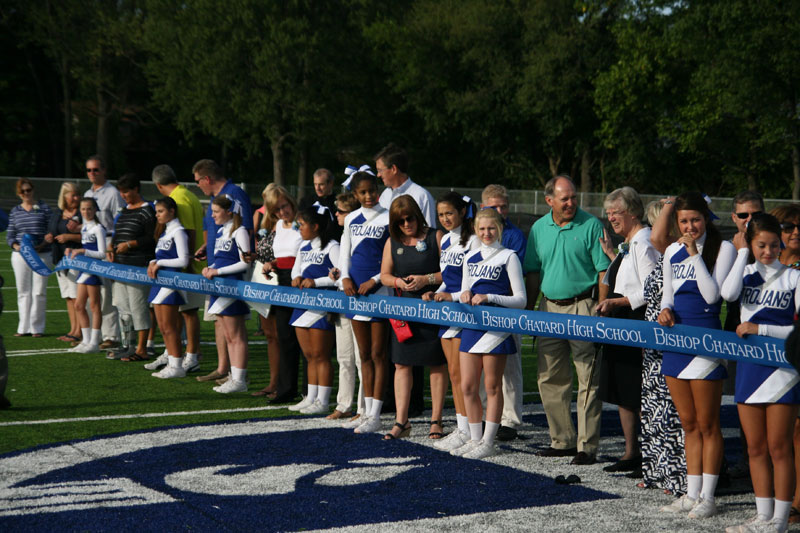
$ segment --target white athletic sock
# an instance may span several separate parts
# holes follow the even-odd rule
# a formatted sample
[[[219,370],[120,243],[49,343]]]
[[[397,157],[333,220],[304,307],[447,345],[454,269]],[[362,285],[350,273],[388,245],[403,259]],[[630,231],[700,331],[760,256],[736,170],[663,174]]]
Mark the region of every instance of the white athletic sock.
[[[81,328],[82,340],[80,341],[84,344],[89,344],[91,341],[91,328],[87,327],[88,328]]]
[[[788,519],[792,505],[792,501],[785,501],[774,499],[774,511],[772,519],[775,520],[778,531],[786,531],[788,524]]]
[[[149,348],[153,348],[154,346],[154,340],[147,340],[146,343],[146,347]]]
[[[169,367],[178,368],[182,367],[183,361],[183,357],[168,356],[168,365]]]
[[[687,497],[693,500],[697,500],[699,496],[700,492],[703,482],[703,476],[699,475],[687,475]]]
[[[719,476],[717,475],[702,473],[702,483],[701,498],[706,501],[710,502],[714,502],[715,498],[715,492]]]
[[[363,414],[368,417],[371,416],[372,409],[372,405],[374,398],[372,397],[364,397],[364,410]]]
[[[231,376],[234,381],[246,382],[247,370],[231,366]]]
[[[460,414],[456,414],[458,430],[465,434],[469,435],[469,427],[468,418],[465,416]]]
[[[774,498],[769,497],[765,498],[755,497],[755,501],[756,505],[757,513],[762,520],[767,521],[772,519],[774,511]]]
[[[491,422],[487,421],[483,435],[483,441],[488,444],[492,445],[500,425],[499,423]]]
[[[318,398],[323,406],[328,406],[329,404],[331,393],[333,388],[329,386],[318,386]]]
[[[477,442],[481,440],[483,432],[483,426],[481,421],[476,423],[468,423],[471,440]]]
[[[198,354],[190,353],[186,353],[185,357],[187,362],[187,363],[191,363],[193,364],[197,362],[198,358]]]
[[[306,398],[306,399],[309,403],[313,403],[313,401],[317,398],[318,394],[318,385],[313,385],[309,384],[308,387],[308,394]]]
[[[370,418],[379,418],[382,410],[383,402],[382,400],[378,400],[373,398],[372,403],[372,408],[369,414]]]
[[[93,346],[97,346],[100,344],[102,335],[101,329],[91,329],[91,335],[90,344]]]

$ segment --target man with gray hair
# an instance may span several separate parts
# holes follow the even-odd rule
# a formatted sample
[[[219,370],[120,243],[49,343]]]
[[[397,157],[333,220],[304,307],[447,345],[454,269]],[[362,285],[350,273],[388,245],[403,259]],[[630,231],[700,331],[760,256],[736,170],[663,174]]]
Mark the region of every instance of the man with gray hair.
[[[155,167],[151,173],[152,180],[161,194],[174,200],[177,206],[177,217],[187,233],[190,250],[196,250],[204,244],[203,237],[203,209],[197,196],[184,186],[178,182],[175,172],[169,165],[163,164]],[[186,329],[186,352],[183,362],[183,368],[187,373],[199,368],[200,325],[198,315],[198,309],[204,305],[204,296],[199,293],[187,291],[185,304],[179,307]],[[165,352],[154,361],[145,365],[148,370],[155,370],[167,364],[168,357]],[[187,273],[200,274],[205,263],[197,260],[191,262],[187,269]]]
[[[576,188],[568,176],[555,176],[545,186],[546,203],[552,208],[550,212],[535,222],[530,231],[524,265],[528,298],[527,309],[533,310],[541,288],[543,297],[539,307],[540,311],[573,315],[593,316],[598,302],[604,300],[609,286],[599,283],[611,262],[601,247],[600,239],[603,235],[603,226],[599,219],[578,208]],[[592,342],[538,337],[538,385],[548,423],[551,440],[550,447],[539,451],[538,455],[548,457],[574,456],[571,465],[589,465],[595,463],[600,434],[601,402],[598,395],[599,376],[595,369],[595,349]],[[578,395],[577,400],[578,422],[577,434],[571,418],[570,408],[572,397],[572,369],[570,363],[571,351],[578,376]]]

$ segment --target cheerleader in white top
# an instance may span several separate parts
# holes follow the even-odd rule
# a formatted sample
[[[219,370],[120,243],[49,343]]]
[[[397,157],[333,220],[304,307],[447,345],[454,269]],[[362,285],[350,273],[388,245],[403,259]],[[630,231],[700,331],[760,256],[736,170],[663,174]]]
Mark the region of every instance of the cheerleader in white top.
[[[460,361],[462,388],[468,419],[471,440],[460,447],[452,449],[450,454],[476,459],[487,457],[495,453],[494,440],[500,425],[503,406],[502,381],[507,354],[516,354],[517,349],[513,334],[505,332],[487,331],[464,328],[461,333]],[[490,305],[521,309],[525,307],[527,299],[520,262],[515,252],[500,245],[504,221],[495,209],[483,209],[477,213],[475,220],[475,231],[482,246],[465,256],[461,293],[453,293],[452,298],[468,305]],[[484,382],[487,398],[485,432],[482,427],[483,409],[479,395],[481,372],[485,373]]]
[[[329,402],[332,389],[333,375],[331,359],[335,335],[334,328],[327,311],[295,309],[291,318],[291,325],[295,327],[297,338],[304,355],[308,362],[308,393],[302,402],[294,407],[304,414],[326,414],[330,411]],[[302,239],[297,259],[292,270],[292,287],[303,289],[316,288],[323,289],[335,287],[335,282],[328,274],[338,266],[339,244],[334,240],[330,240],[329,226],[331,222],[331,214],[327,207],[316,204],[301,211],[296,218]]]
[[[155,202],[155,215],[157,223],[155,234],[158,240],[156,246],[155,259],[151,260],[147,271],[149,278],[156,279],[159,271],[180,272],[189,264],[190,259],[187,233],[177,217],[177,205],[171,197],[163,197]],[[155,377],[165,379],[170,378],[185,377],[186,372],[183,367],[182,344],[180,336],[181,326],[179,306],[186,303],[186,294],[182,291],[164,287],[152,286],[147,300],[152,304],[158,325],[165,343],[166,352],[168,356],[167,365],[160,371],[151,374]]]
[[[77,293],[75,303],[75,307],[82,334],[82,343],[69,350],[70,352],[87,353],[98,352],[101,334],[102,317],[101,308],[101,292],[102,282],[99,277],[82,271],[77,280]],[[106,241],[106,231],[97,218],[98,207],[94,198],[83,198],[80,203],[79,209],[84,222],[81,231],[81,249],[66,249],[64,254],[72,258],[81,255],[101,260],[105,259]],[[87,299],[92,313],[91,326],[89,316],[86,309]]]
[[[756,500],[757,514],[756,522],[766,527],[757,530],[786,531],[795,485],[793,454],[791,439],[800,401],[800,376],[794,368],[781,368],[743,361],[737,363],[735,395],[741,423],[747,442],[750,472]],[[753,334],[784,338],[788,337],[800,303],[800,272],[783,265],[779,260],[781,249],[781,226],[774,216],[766,214],[753,214],[744,237],[733,240],[738,249],[738,255],[733,267],[722,286],[722,296],[729,301],[739,300],[741,308],[741,323],[735,332],[741,337]],[[751,531],[750,524],[727,529],[733,531]],[[751,252],[755,259],[754,263],[747,265]]]
[[[476,210],[474,204],[468,196],[463,196],[451,191],[440,198],[437,203],[437,213],[440,225],[449,232],[441,239],[440,266],[443,281],[436,292],[425,293],[421,298],[426,301],[452,301],[452,294],[461,292],[463,262],[466,254],[479,247],[480,243],[474,233],[473,219]],[[461,327],[441,327],[439,335],[447,362],[457,421],[457,428],[449,435],[435,444],[437,448],[446,451],[462,446],[470,440],[468,420],[461,387],[460,355]]]
[[[389,294],[388,290],[380,284],[381,263],[385,244],[389,235],[388,227],[389,219],[388,211],[380,206],[376,177],[369,171],[359,171],[352,176],[351,189],[362,207],[346,216],[341,246],[340,267],[340,285],[347,296],[375,294]],[[355,426],[355,433],[377,432],[381,430],[380,415],[383,403],[383,394],[388,374],[388,364],[386,354],[387,321],[359,315],[347,315],[352,321],[352,326],[358,347],[362,365],[362,374],[365,405],[365,414],[345,426]]]
[[[241,280],[248,267],[243,255],[250,252],[250,238],[247,231],[242,225],[241,208],[236,201],[226,195],[218,195],[211,203],[213,221],[220,226],[216,237],[213,255],[209,260],[209,266],[203,269],[202,275],[208,279],[218,277]],[[209,303],[209,313],[216,314],[221,323],[231,367],[230,378],[222,385],[214,387],[215,391],[221,393],[243,392],[247,390],[246,380],[248,353],[245,319],[250,310],[244,301],[222,296],[212,296]]]
[[[676,197],[674,210],[681,237],[666,249],[663,260],[663,294],[658,323],[666,327],[683,324],[711,329],[721,329],[719,316],[721,305],[720,288],[735,259],[735,249],[731,243],[723,240],[711,221],[712,215],[704,196],[699,193],[686,193]],[[685,449],[687,468],[687,493],[671,504],[660,509],[664,512],[679,513],[687,512],[691,518],[705,518],[716,514],[714,496],[723,454],[723,442],[719,417],[723,379],[728,375],[720,359],[704,356],[696,356],[664,351],[662,369],[685,434]]]

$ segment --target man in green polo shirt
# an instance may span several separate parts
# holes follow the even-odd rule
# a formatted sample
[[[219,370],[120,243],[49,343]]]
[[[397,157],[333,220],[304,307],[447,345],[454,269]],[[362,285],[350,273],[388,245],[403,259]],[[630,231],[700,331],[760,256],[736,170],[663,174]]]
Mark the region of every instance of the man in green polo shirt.
[[[551,212],[535,222],[529,233],[524,265],[529,310],[534,309],[540,290],[544,293],[538,310],[548,312],[594,316],[597,303],[603,300],[608,287],[599,283],[610,263],[602,248],[599,240],[603,235],[603,225],[597,218],[578,208],[576,187],[568,176],[556,176],[545,185],[545,198]],[[601,402],[598,397],[598,374],[595,370],[595,351],[593,342],[539,337],[538,342],[538,384],[550,431],[551,445],[537,454],[547,457],[574,456],[571,464],[586,465],[595,463],[600,432]],[[573,375],[570,360],[571,351],[578,376],[577,418],[578,422],[577,434],[570,413]]]
[[[161,194],[170,197],[177,203],[177,216],[187,233],[190,250],[196,250],[204,244],[203,233],[203,210],[199,200],[195,194],[179,183],[173,169],[169,165],[163,164],[155,167],[152,172],[152,179]],[[186,304],[179,307],[186,329],[186,352],[183,362],[184,369],[189,372],[199,367],[199,357],[200,325],[198,315],[198,309],[204,305],[204,298],[203,294],[186,291]],[[199,274],[206,262],[192,260],[186,271],[190,273]],[[146,366],[149,370],[154,370],[161,366],[166,365],[168,358],[164,354]]]

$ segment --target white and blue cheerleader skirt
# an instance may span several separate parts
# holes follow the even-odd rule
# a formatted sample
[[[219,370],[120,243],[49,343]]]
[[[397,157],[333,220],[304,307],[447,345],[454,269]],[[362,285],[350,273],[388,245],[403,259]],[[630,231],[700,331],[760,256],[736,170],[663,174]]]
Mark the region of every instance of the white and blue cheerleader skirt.
[[[685,354],[676,352],[662,351],[662,374],[668,376],[686,380],[718,380],[727,378],[727,370],[723,359],[706,356]],[[721,324],[718,315],[712,314],[702,317],[694,317],[689,321],[681,322],[679,316],[675,313],[675,322],[698,327],[703,327],[709,329],[721,329]]]
[[[463,328],[461,331],[461,337],[460,352],[479,354],[517,354],[517,348],[513,333],[508,332],[479,330],[477,329]],[[498,307],[490,304],[489,304],[489,306]]]
[[[290,318],[290,326],[314,329],[319,329],[329,331],[335,328],[334,323],[329,319],[330,314],[326,311],[304,309],[300,308],[294,309]]]
[[[215,315],[228,316],[249,315],[249,307],[244,301],[229,297],[211,295],[209,302],[208,313]],[[230,275],[222,275],[217,277],[230,279],[243,280],[242,274],[232,274]]]
[[[184,291],[156,286],[152,286],[149,293],[148,299],[148,303],[159,305],[184,305],[186,302],[186,296]],[[161,268],[160,271],[178,271],[177,269],[169,268]]]
[[[358,290],[361,284],[367,281],[377,273],[373,270],[363,270],[352,266],[349,275]],[[361,315],[349,313],[345,313],[345,317],[351,320],[354,320],[362,322],[384,322],[388,319],[378,317],[374,317],[366,315]],[[388,296],[392,295],[389,288],[385,287],[378,283],[375,288],[370,294],[374,294]]]
[[[84,272],[80,272],[76,281],[77,284],[90,285],[99,286],[97,285],[102,285],[102,281],[100,277]]]
[[[787,368],[773,367],[749,362],[741,361],[737,363],[735,390],[735,399],[736,403],[753,404],[800,404],[800,374],[793,368]]]

